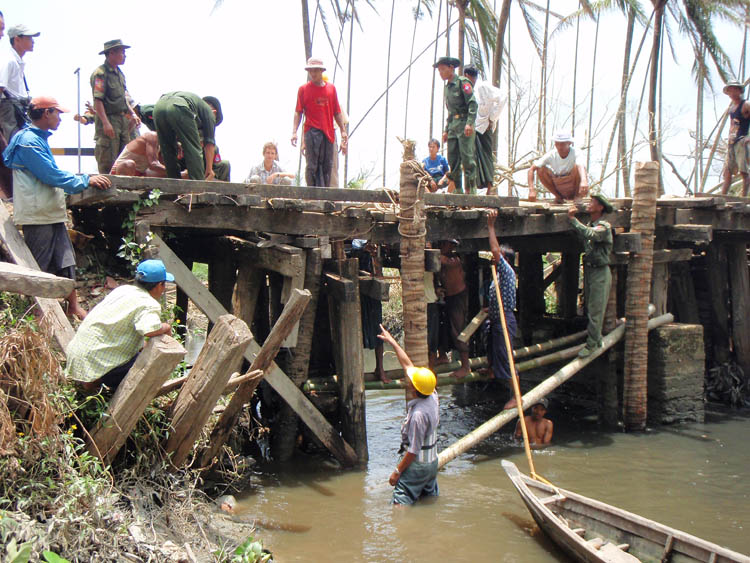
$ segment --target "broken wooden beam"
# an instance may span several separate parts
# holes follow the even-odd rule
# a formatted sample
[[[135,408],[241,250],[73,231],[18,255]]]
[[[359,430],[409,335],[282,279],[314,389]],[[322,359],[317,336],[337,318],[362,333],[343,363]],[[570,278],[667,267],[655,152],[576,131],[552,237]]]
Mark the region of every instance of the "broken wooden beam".
[[[88,448],[91,453],[107,464],[111,463],[133,429],[146,408],[157,394],[176,366],[184,357],[186,352],[182,345],[170,336],[162,335],[149,339],[133,365],[119,385],[108,406],[107,411],[100,419],[89,433]]]
[[[294,290],[283,311],[271,330],[262,347],[258,347],[254,340],[250,340],[250,346],[245,353],[245,357],[251,362],[250,371],[257,370],[267,371],[276,367],[273,361],[284,340],[299,320],[312,295],[306,290]],[[213,460],[226,442],[244,406],[249,403],[260,379],[241,384],[235,393],[213,429],[210,437],[209,444],[201,456],[201,465],[206,467],[212,464]],[[254,346],[257,351],[249,352]],[[284,379],[289,380],[284,374]],[[283,397],[284,393],[278,392]]]
[[[7,262],[0,262],[0,291],[6,291],[23,295],[54,299],[67,297],[75,286],[75,280],[61,277],[34,269]]]
[[[676,224],[674,225],[661,227],[657,228],[657,237],[665,239],[672,242],[682,242],[709,243],[713,238],[713,229],[712,225],[690,224]]]
[[[358,301],[358,297],[354,282],[338,274],[330,272],[324,272],[324,282],[326,292],[337,300],[344,302],[351,302]]]
[[[379,301],[388,301],[390,294],[390,283],[386,280],[375,277],[369,275],[365,276],[359,276],[359,285],[360,293]]]
[[[471,320],[458,336],[458,340],[465,343],[468,343],[475,332],[480,328],[482,324],[488,317],[488,313],[482,308]]]
[[[217,401],[222,394],[231,376],[241,365],[243,354],[253,337],[246,323],[235,316],[226,314],[219,317],[210,333],[187,379],[174,403],[170,412],[171,428],[168,439],[164,447],[173,466],[178,468],[184,464],[204,426],[208,420]]]
[[[34,299],[42,314],[40,325],[44,330],[48,329],[64,353],[75,332],[57,300],[40,297],[35,297]],[[0,238],[5,244],[10,254],[10,258],[17,264],[33,270],[40,270],[37,263],[7,211],[5,204],[0,204]]]

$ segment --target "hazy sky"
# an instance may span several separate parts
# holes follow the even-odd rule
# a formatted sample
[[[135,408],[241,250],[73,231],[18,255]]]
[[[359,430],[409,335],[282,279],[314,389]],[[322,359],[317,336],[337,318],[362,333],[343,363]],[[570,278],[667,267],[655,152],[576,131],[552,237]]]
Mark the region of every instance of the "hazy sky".
[[[133,98],[144,103],[154,102],[163,93],[180,89],[220,98],[226,120],[217,130],[217,141],[223,157],[233,162],[232,180],[243,181],[250,167],[261,160],[261,145],[270,139],[279,142],[281,166],[296,172],[299,152],[289,144],[297,87],[306,80],[299,0],[253,1],[227,0],[215,11],[213,0],[152,1],[132,0],[121,10],[112,2],[82,0],[66,3],[43,0],[25,0],[0,7],[5,15],[6,27],[22,22],[41,31],[34,52],[26,54],[27,76],[32,95],[51,95],[75,109],[77,81],[74,71],[80,67],[82,102],[91,98],[89,75],[104,58],[98,54],[106,40],[120,38],[132,46],[123,69]],[[349,103],[351,127],[357,124],[385,87],[391,1],[373,0],[377,12],[359,1],[362,29],[355,25],[352,53],[351,94],[347,97],[348,26],[340,55],[344,68],[334,71],[331,49],[318,19],[315,27],[314,53],[327,61],[343,107]],[[403,136],[406,111],[406,74],[390,92],[388,128],[387,177],[383,182],[384,99],[371,111],[350,139],[349,179],[361,171],[369,172],[368,185],[397,188],[400,148],[396,136]],[[665,53],[664,98],[664,125],[668,125],[664,148],[687,177],[693,163],[685,158],[695,144],[688,131],[695,129],[695,83],[690,73],[693,57],[687,43],[675,37],[676,63]],[[594,130],[601,131],[592,143],[590,172],[597,179],[618,99],[626,18],[614,13],[602,17],[595,81]],[[555,35],[550,45],[550,91],[547,137],[558,127],[570,128],[575,27]],[[433,54],[431,47],[412,70],[406,136],[418,140],[418,155],[425,156],[428,137]],[[516,7],[511,13],[511,54],[519,82],[535,99],[539,81],[539,62]],[[582,21],[579,51],[576,139],[581,146],[586,140],[595,23]],[[415,0],[397,0],[391,61],[391,80],[406,67],[410,54]],[[717,34],[737,66],[743,33],[722,23]],[[414,53],[419,53],[435,38],[436,20],[427,15],[417,25]],[[728,103],[719,86],[717,97],[707,96],[705,109],[706,133],[710,130]],[[78,129],[70,116],[51,139],[52,146],[76,147]],[[641,91],[650,42],[649,35],[631,89],[631,109],[635,109]],[[519,156],[536,147],[536,110],[523,133]],[[500,123],[500,163],[507,162],[506,117]],[[439,136],[442,118],[442,91],[437,88],[434,135]],[[570,13],[577,6],[577,0],[555,0],[552,8],[561,13]],[[331,34],[338,40],[338,23],[330,13],[329,2],[323,1]],[[93,125],[82,129],[82,146],[93,147]],[[669,191],[685,192],[669,171],[664,171]],[[60,164],[71,170],[76,169],[76,158],[63,158]],[[84,158],[84,171],[94,171],[95,161]],[[645,123],[645,100],[638,138],[642,140]],[[614,193],[614,181],[605,183],[605,192]],[[445,41],[439,42],[439,54],[445,54]],[[636,29],[636,47],[643,30]],[[637,155],[647,160],[646,148]],[[7,36],[0,51],[8,49]]]

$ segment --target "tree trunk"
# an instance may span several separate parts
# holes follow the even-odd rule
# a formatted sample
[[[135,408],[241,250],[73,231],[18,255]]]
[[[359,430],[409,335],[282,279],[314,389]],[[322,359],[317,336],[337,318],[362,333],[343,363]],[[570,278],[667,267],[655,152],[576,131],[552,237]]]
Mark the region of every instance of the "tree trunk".
[[[657,90],[659,73],[661,69],[659,64],[660,58],[661,36],[662,36],[664,12],[666,0],[652,0],[654,7],[654,29],[650,62],[651,62],[649,81],[648,117],[649,121],[649,140],[651,160],[658,162],[660,161],[658,139],[659,133],[657,130],[656,113],[657,109]]]
[[[641,232],[642,244],[642,251],[629,259],[627,279],[625,356],[624,361],[624,381],[623,402],[625,427],[629,429],[641,430],[645,428],[647,418],[648,310],[652,271],[654,230],[659,174],[659,167],[657,162],[636,163],[633,205],[631,216],[631,232]]]
[[[586,170],[588,174],[590,170],[590,161],[592,150],[592,138],[593,116],[595,85],[595,78],[596,62],[598,47],[599,23],[599,13],[597,13],[595,37],[594,43],[592,69],[592,73],[590,94],[590,104],[588,130],[588,142],[587,153]]]
[[[406,94],[405,107],[404,128],[403,138],[407,138],[407,128],[409,112],[408,106],[409,106],[410,83],[411,77],[411,62],[410,63],[407,78]],[[414,15],[414,23],[411,47],[409,60],[412,61],[416,36],[417,25],[420,13],[421,3],[422,0],[417,0],[416,11]],[[390,49],[390,41],[389,43],[389,51]]]
[[[308,0],[301,0],[302,14],[303,38],[304,42],[305,54],[306,59],[309,59],[312,55],[312,44],[310,30],[309,19],[309,15]]]
[[[574,62],[572,86],[572,106],[571,125],[572,135],[575,135],[576,121],[576,97],[577,75],[579,45],[580,27],[580,14],[576,19],[576,37],[574,55]],[[580,1],[579,3],[579,9],[580,7]]]
[[[544,35],[541,68],[541,76],[538,123],[538,148],[540,153],[544,152],[546,148],[546,97],[547,69],[546,65],[547,61],[548,36],[549,18],[550,0],[547,0],[545,19]]]
[[[635,18],[635,12],[631,7],[628,11],[628,26],[626,34],[625,52],[623,63],[623,68],[621,102],[622,111],[619,114],[618,143],[618,162],[622,176],[624,197],[628,198],[631,197],[630,172],[626,155],[627,146],[626,135],[626,123],[627,91],[630,73],[629,69]],[[619,189],[616,195],[619,196]]]
[[[497,29],[495,51],[493,57],[493,65],[492,84],[499,88],[502,70],[503,52],[505,39],[505,35],[510,13],[511,0],[503,0],[499,17]],[[499,127],[494,130],[492,141],[493,141],[493,153],[497,156],[499,131]],[[507,103],[510,108],[510,99],[509,97]],[[510,138],[506,141],[510,144]]]
[[[435,87],[437,70],[433,68],[432,75],[431,97],[429,121],[429,135],[428,139],[434,138],[434,113],[435,91]],[[433,59],[437,61],[438,40],[440,33],[440,29],[443,1],[439,0],[439,11],[437,19],[437,26],[435,40],[435,46]]]

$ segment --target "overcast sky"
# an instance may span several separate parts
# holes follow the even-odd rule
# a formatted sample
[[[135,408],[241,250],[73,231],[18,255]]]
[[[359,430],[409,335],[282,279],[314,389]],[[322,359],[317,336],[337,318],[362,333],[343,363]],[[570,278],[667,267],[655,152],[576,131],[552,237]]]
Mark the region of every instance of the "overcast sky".
[[[299,0],[253,1],[227,0],[215,11],[213,0],[130,0],[125,9],[112,2],[81,0],[64,4],[47,0],[28,0],[2,6],[7,28],[20,22],[40,30],[34,52],[25,55],[28,82],[33,95],[52,95],[71,108],[76,108],[76,68],[80,68],[82,102],[91,98],[89,75],[104,60],[98,53],[106,40],[120,38],[132,47],[123,68],[131,95],[139,102],[153,103],[162,93],[185,89],[201,95],[215,95],[222,101],[225,118],[216,135],[222,156],[232,162],[232,180],[243,181],[250,167],[260,161],[263,142],[278,141],[282,166],[296,173],[299,153],[289,143],[297,89],[306,79]],[[340,56],[345,68],[333,70],[332,52],[318,18],[314,33],[314,53],[329,63],[328,74],[337,87],[343,108],[349,104],[351,127],[357,125],[385,87],[391,1],[373,0],[377,12],[359,1],[362,29],[355,25],[352,53],[351,93],[347,97],[348,26]],[[382,177],[384,152],[384,99],[371,111],[350,139],[349,179],[363,171],[369,174],[368,186],[397,188],[400,147],[395,137],[404,135],[406,108],[406,74],[390,92],[385,182]],[[685,158],[695,144],[689,133],[695,127],[696,85],[690,73],[693,57],[688,44],[676,36],[677,63],[665,54],[664,96],[665,152],[671,155],[686,178],[693,163]],[[626,20],[621,14],[602,16],[595,82],[594,129],[601,131],[592,143],[590,173],[598,179],[611,124],[617,106]],[[558,127],[570,128],[575,27],[556,35],[550,45],[550,99],[547,138]],[[418,156],[427,156],[433,53],[431,47],[412,70],[406,135],[418,141]],[[577,95],[576,141],[582,146],[586,140],[595,23],[585,20],[581,25]],[[516,7],[511,13],[511,54],[520,83],[537,92],[540,66]],[[410,54],[415,0],[397,0],[391,61],[391,80],[406,67]],[[717,34],[736,66],[741,52],[742,31],[720,23]],[[728,103],[718,86],[718,94],[705,99],[705,130],[709,132]],[[414,54],[421,52],[435,37],[436,20],[427,15],[417,25]],[[77,145],[77,128],[71,117],[66,117],[50,143],[56,147]],[[640,71],[631,85],[631,110],[640,96],[650,42],[648,37],[641,58]],[[520,155],[536,147],[536,112],[522,138]],[[577,0],[555,0],[553,9],[567,14],[577,7]],[[500,124],[500,163],[507,162],[505,117]],[[440,135],[442,91],[437,89],[434,135]],[[685,193],[669,170],[664,173],[669,192]],[[329,10],[328,24],[335,41],[339,35],[338,24],[325,1],[320,3]],[[82,129],[82,146],[93,147],[93,125]],[[61,165],[75,171],[76,158],[61,158]],[[95,161],[84,158],[84,171],[95,171]],[[614,194],[614,181],[605,183],[605,192]],[[639,128],[645,131],[645,100]],[[439,54],[445,54],[445,41],[439,42]],[[646,147],[636,156],[648,159]],[[636,47],[643,29],[636,29]],[[0,52],[9,48],[6,36]],[[643,4],[650,15],[650,1]]]

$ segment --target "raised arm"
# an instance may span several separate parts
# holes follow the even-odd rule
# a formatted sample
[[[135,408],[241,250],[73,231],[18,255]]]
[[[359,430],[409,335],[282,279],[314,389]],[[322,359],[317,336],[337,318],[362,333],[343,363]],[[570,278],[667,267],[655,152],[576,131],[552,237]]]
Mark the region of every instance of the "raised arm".
[[[377,337],[388,343],[393,348],[399,362],[405,371],[408,367],[413,367],[413,363],[405,352],[389,332],[380,324],[381,333]]]
[[[495,223],[498,213],[496,209],[491,209],[487,211],[487,215],[488,237],[490,249],[493,257],[493,262],[498,263],[502,254],[501,248],[497,240],[495,229]]]

